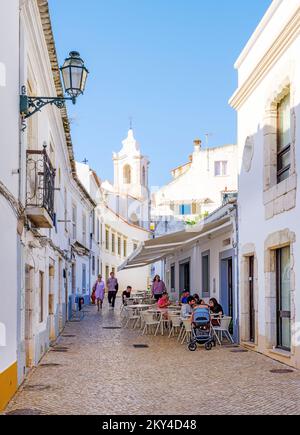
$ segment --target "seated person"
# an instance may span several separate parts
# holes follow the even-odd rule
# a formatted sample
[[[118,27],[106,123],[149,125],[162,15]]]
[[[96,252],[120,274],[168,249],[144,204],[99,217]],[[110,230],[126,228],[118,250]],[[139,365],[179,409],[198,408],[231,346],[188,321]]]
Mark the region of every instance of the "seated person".
[[[171,302],[170,302],[168,293],[163,293],[162,297],[159,299],[158,304],[158,308],[162,309],[167,308],[171,305]]]
[[[123,292],[122,297],[123,305],[126,305],[127,301],[131,296],[132,288],[131,286],[127,286],[127,289]]]
[[[186,292],[183,292],[181,300],[182,305],[183,304],[187,304],[188,303],[188,299],[190,296],[190,292],[188,291],[184,291]]]
[[[195,300],[197,304],[199,304],[201,300],[200,299],[199,295],[198,294],[194,294],[193,297]]]
[[[216,316],[220,316],[220,317],[224,315],[224,311],[222,307],[215,298],[211,298],[213,299],[210,299],[209,304],[210,310],[212,314]]]
[[[213,318],[212,319],[212,325],[215,326],[220,326],[220,319],[224,314],[223,308],[222,307],[215,298],[212,298],[209,303],[210,309],[211,314]]]
[[[187,304],[182,304],[181,313],[181,318],[185,319],[191,317],[191,316],[193,312],[193,305],[195,305],[195,301],[193,297],[190,296],[188,299],[188,300]]]

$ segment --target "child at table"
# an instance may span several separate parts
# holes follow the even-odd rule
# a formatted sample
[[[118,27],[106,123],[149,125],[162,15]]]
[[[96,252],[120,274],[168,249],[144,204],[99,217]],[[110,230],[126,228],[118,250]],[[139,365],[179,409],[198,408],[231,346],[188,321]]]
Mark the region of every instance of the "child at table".
[[[164,293],[160,299],[159,298],[158,304],[158,308],[162,309],[167,308],[171,305],[171,302],[170,302],[168,293]]]

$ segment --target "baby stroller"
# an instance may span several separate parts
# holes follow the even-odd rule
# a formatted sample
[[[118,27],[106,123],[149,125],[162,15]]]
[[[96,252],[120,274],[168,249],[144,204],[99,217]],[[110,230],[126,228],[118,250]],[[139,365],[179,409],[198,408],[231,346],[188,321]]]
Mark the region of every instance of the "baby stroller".
[[[194,320],[192,329],[191,340],[188,346],[188,349],[193,352],[197,350],[198,345],[204,345],[206,350],[209,351],[212,349],[213,345],[216,346],[215,340],[213,334],[212,328],[209,308],[196,308],[194,315]]]

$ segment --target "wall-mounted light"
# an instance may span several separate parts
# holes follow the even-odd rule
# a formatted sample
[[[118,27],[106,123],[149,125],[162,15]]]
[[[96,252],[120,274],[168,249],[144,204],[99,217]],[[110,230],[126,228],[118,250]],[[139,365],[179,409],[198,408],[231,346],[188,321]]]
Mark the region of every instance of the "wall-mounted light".
[[[22,93],[20,97],[20,112],[23,119],[26,119],[38,112],[46,105],[54,105],[60,109],[65,108],[65,101],[71,100],[75,104],[78,96],[84,93],[86,82],[89,72],[85,66],[84,62],[81,58],[79,53],[73,50],[65,61],[64,65],[60,68],[63,80],[65,92],[70,97],[32,97],[27,95],[26,88],[24,85],[22,88]]]

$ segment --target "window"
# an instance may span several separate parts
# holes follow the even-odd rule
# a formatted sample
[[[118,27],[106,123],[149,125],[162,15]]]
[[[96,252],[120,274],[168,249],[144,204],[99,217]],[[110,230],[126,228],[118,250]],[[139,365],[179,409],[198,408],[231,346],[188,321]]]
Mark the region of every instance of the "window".
[[[109,278],[109,266],[106,266],[105,269],[105,275],[106,283]]]
[[[124,184],[131,184],[131,169],[130,165],[125,165],[123,171]]]
[[[121,256],[121,238],[119,235],[118,240],[118,255]]]
[[[175,292],[175,264],[174,264],[172,265],[171,266],[171,292]]]
[[[193,214],[191,212],[192,208],[191,205],[187,204],[181,204],[179,207],[179,214],[183,216],[185,215],[189,215]]]
[[[143,167],[142,172],[142,185],[145,186],[147,185],[146,178],[146,171],[145,167]]]
[[[202,296],[205,298],[210,297],[210,252],[208,251],[202,254]]]
[[[226,161],[216,161],[215,164],[215,175],[216,177],[227,176],[228,174],[228,162]]]
[[[290,246],[276,250],[276,272],[277,294],[277,347],[289,351],[291,350],[291,295],[290,272],[291,268],[290,259]]]
[[[95,275],[96,264],[95,263],[95,256],[92,256],[92,274]]]
[[[74,240],[76,240],[77,236],[77,207],[74,205],[72,205],[72,235]]]
[[[106,250],[109,250],[109,229],[106,229],[105,234],[105,244]]]
[[[116,274],[114,273],[116,273],[116,268],[114,267],[112,267],[112,273]]]
[[[44,320],[44,274],[43,272],[39,272],[39,323],[42,323]]]
[[[127,240],[124,239],[123,248],[123,254],[126,259],[127,256]]]
[[[92,222],[92,235],[95,236],[96,232],[96,219],[95,210],[93,210],[92,213],[92,218],[91,216]]]
[[[82,293],[83,295],[86,294],[87,290],[87,286],[86,288],[87,283],[86,266],[84,263],[82,266]]]
[[[97,241],[99,245],[100,243],[100,222],[98,218],[97,220]]]
[[[67,233],[68,229],[68,203],[67,190],[68,189],[64,188],[64,212],[65,230]]]
[[[83,213],[82,218],[82,240],[84,245],[86,246],[87,242],[87,237],[86,239],[87,233],[87,222],[86,215],[87,214]]]
[[[290,176],[291,164],[291,124],[290,101],[290,95],[288,95],[278,104],[277,111],[277,182],[279,183],[286,179]]]
[[[112,248],[112,253],[115,254],[115,246],[116,238],[114,233],[112,233],[112,246],[111,250]]]
[[[76,265],[74,264],[72,264],[72,294],[76,294]]]
[[[100,260],[98,256],[97,261],[97,276],[99,276],[101,267],[100,264]]]

